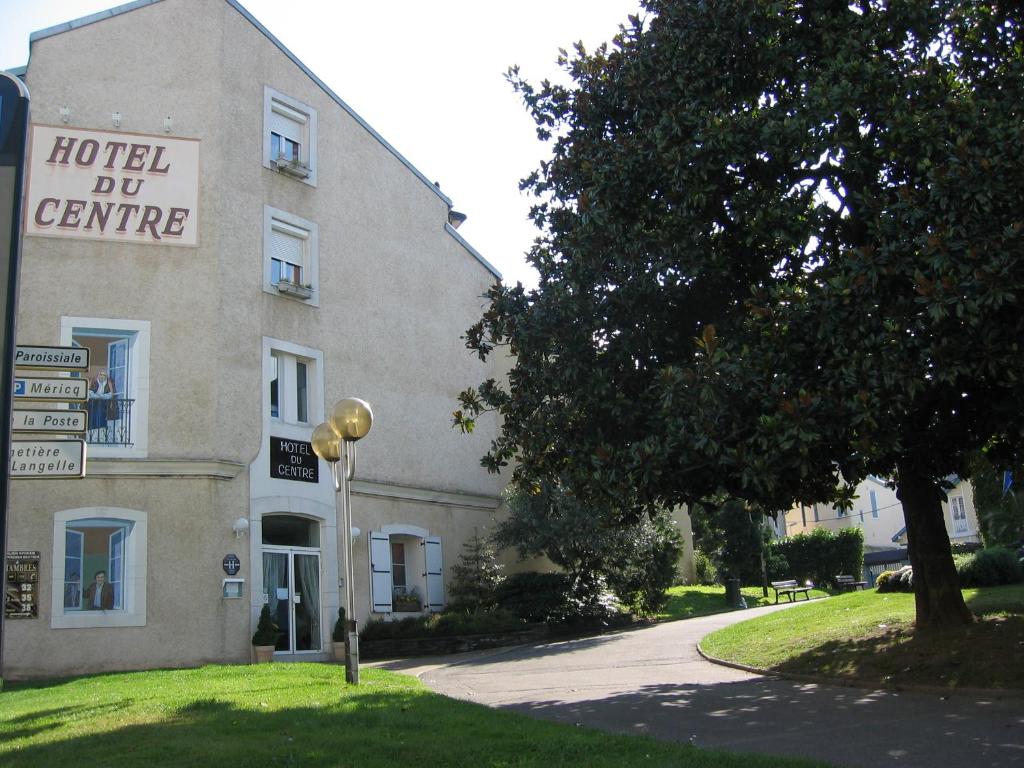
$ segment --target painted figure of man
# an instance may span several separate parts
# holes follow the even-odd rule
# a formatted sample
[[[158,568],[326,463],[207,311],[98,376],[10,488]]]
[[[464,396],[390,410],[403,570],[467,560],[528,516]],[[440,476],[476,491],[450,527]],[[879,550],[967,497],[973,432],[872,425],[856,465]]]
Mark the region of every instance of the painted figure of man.
[[[114,593],[113,586],[106,581],[106,572],[102,570],[95,572],[94,578],[94,582],[87,587],[84,594],[85,598],[83,607],[88,610],[106,610],[113,609],[114,605]]]

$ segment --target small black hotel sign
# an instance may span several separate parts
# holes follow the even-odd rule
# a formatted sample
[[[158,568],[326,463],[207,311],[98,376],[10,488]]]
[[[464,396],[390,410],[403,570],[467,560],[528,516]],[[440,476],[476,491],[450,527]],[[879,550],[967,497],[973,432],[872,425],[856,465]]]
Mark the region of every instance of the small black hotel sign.
[[[294,440],[270,436],[270,474],[272,478],[313,483],[319,483],[318,471],[319,467],[318,459],[313,450],[310,442]]]

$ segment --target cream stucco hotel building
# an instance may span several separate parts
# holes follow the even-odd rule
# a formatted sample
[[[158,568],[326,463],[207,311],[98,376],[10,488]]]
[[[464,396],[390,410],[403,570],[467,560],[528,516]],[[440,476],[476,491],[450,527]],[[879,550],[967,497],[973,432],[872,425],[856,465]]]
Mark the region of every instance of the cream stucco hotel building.
[[[233,0],[143,0],[34,34],[23,78],[31,92],[33,120],[18,324],[18,343],[87,346],[91,356],[87,478],[76,480],[12,480],[8,550],[40,552],[36,617],[5,622],[4,675],[47,676],[99,670],[249,661],[256,615],[266,602],[284,629],[278,659],[328,659],[330,632],[344,591],[341,537],[330,470],[308,452],[310,435],[332,403],[345,395],[368,399],[376,413],[373,431],[359,446],[359,470],[353,487],[357,618],[388,617],[402,598],[427,611],[445,607],[446,574],[468,537],[491,526],[504,480],[478,465],[496,426],[485,423],[469,438],[449,427],[457,391],[502,372],[474,359],[459,337],[481,314],[481,297],[498,274],[454,229],[451,201]]]

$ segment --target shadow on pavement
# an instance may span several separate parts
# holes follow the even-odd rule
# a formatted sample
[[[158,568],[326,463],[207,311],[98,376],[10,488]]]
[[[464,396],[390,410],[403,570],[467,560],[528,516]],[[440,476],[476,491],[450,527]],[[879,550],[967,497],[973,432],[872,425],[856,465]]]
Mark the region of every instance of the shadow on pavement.
[[[635,692],[574,701],[529,701],[504,707],[551,720],[693,744],[700,747],[810,758],[844,766],[872,768],[887,764],[905,768],[947,766],[1024,766],[1024,711],[1019,702],[961,697],[916,697],[911,707],[904,693],[828,687],[764,678],[753,681],[700,685],[646,685]]]

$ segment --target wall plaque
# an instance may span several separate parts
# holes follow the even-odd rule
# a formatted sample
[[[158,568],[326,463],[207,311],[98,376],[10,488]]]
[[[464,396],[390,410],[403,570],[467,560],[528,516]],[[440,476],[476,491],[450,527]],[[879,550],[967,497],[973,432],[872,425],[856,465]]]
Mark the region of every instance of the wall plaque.
[[[6,566],[6,589],[4,605],[6,619],[19,619],[38,618],[37,595],[40,551],[13,551],[7,553]]]

